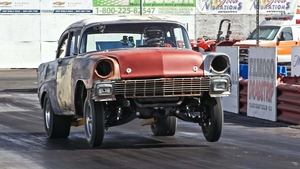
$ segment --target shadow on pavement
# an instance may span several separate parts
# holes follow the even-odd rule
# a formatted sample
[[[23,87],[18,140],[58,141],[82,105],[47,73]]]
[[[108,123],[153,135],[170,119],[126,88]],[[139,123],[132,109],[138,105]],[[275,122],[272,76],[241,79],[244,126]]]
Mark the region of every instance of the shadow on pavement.
[[[159,141],[153,138],[149,138],[141,136],[134,134],[123,134],[120,132],[112,132],[107,134],[101,147],[93,148],[89,147],[84,137],[84,132],[72,132],[68,139],[47,139],[45,132],[37,132],[33,133],[0,133],[0,146],[2,150],[15,151],[25,151],[48,150],[77,150],[100,149],[136,149],[159,148],[185,148],[208,147],[204,145],[188,144],[174,143],[175,137],[174,140],[170,137],[166,142]]]
[[[256,118],[252,117],[244,116],[239,114],[227,113],[228,112],[224,113],[224,119],[225,123],[231,123],[247,127],[283,127],[289,127],[289,125],[284,123],[278,122],[274,122],[266,120]]]

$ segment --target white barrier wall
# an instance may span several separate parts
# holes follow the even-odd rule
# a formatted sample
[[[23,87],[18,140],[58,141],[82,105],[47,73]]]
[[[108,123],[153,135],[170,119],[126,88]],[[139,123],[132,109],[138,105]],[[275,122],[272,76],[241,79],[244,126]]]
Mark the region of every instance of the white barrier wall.
[[[28,67],[36,67],[40,62],[40,38],[41,40],[40,24],[41,24],[39,15],[21,15],[23,16],[15,15],[0,15],[0,24],[1,22],[0,31],[0,50],[1,48],[0,57],[0,68]]]
[[[112,19],[118,16],[97,15],[89,14],[67,14],[45,13],[40,14],[28,15],[23,14],[17,15],[0,15],[0,24],[1,22],[0,31],[0,46],[1,50],[0,55],[0,68],[37,68],[40,63],[46,62],[55,59],[55,54],[57,46],[57,41],[65,29],[71,24],[82,19],[93,18],[98,18],[100,20],[108,17]],[[184,25],[188,30],[190,38],[195,36],[195,20],[194,16],[165,16],[162,17],[170,20],[175,20],[184,24]]]
[[[293,47],[292,51],[291,68],[291,76],[300,76],[300,47]]]
[[[231,72],[230,73],[232,85],[231,90],[231,95],[227,97],[222,98],[222,104],[224,111],[235,113],[239,114],[239,47],[225,47],[219,46],[221,47],[217,47],[216,51],[218,52],[227,54],[230,58],[230,62],[231,62],[230,68]]]
[[[40,25],[41,31],[41,63],[44,62],[50,61],[55,59],[56,52],[57,48],[57,44],[60,37],[63,32],[68,26],[77,21],[84,19],[91,18],[92,16],[93,15],[85,14],[73,14],[73,15],[45,13],[46,14],[41,14],[41,27]]]
[[[108,0],[0,0],[2,3],[0,7],[0,46],[1,50],[0,55],[0,68],[35,68],[42,62],[48,61],[54,59],[57,40],[64,29],[71,23],[84,18],[95,17],[112,17],[118,15],[139,15],[139,0],[126,0],[122,1]],[[172,1],[152,0],[150,1],[144,0],[143,14],[150,14],[159,17],[163,17],[172,20],[176,20],[183,23],[189,29],[189,35],[191,39],[204,35],[211,37],[216,35],[217,27],[216,20],[230,17],[222,14],[231,14],[235,18],[243,18],[238,20],[231,26],[238,25],[236,33],[244,31],[244,36],[255,27],[255,18],[247,20],[255,13],[254,4],[255,0],[239,0],[233,1],[213,0],[190,0]],[[296,8],[296,1],[289,0],[281,1],[263,2],[260,4],[262,9],[261,13],[266,14],[284,13],[288,14],[293,12]],[[270,10],[263,10],[269,5],[275,8]],[[196,24],[199,25],[196,30]]]
[[[276,101],[277,96],[276,92],[277,80],[277,61],[276,57],[277,55],[276,48],[251,47],[249,50],[249,58],[248,63],[249,67],[248,72],[248,96],[247,115],[253,117],[274,121],[276,121],[277,117]]]

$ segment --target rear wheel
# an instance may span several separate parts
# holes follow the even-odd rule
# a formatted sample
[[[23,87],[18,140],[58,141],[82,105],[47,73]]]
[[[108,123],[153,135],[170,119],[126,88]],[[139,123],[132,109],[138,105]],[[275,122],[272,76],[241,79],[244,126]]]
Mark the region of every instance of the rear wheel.
[[[50,100],[50,98],[46,94],[44,101],[43,107],[44,119],[44,124],[45,128],[48,138],[66,138],[69,136],[71,124],[71,116],[56,115],[53,110]]]
[[[204,115],[204,122],[202,125],[202,130],[205,137],[207,141],[211,142],[215,142],[218,141],[221,135],[222,131],[223,122],[224,114],[222,108],[221,102],[221,98],[214,98],[208,97],[203,100],[204,104],[203,103]]]
[[[104,110],[103,103],[99,102],[95,102],[92,100],[88,98],[86,98],[84,105],[84,118],[85,122],[84,127],[85,125],[85,130],[86,138],[88,142],[91,147],[96,147],[101,145],[103,141],[105,129],[104,120]]]
[[[151,126],[152,133],[156,136],[173,136],[175,134],[177,126],[177,118],[173,116],[160,116],[156,118],[156,122],[153,124]]]

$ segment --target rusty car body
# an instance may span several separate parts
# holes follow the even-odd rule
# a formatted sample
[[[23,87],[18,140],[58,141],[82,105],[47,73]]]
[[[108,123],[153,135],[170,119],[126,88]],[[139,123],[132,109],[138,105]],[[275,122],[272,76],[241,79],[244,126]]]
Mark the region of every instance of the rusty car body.
[[[145,119],[144,125],[150,125],[154,136],[170,136],[175,134],[177,123],[177,118],[198,124],[202,127],[205,138],[209,141],[214,142],[220,138],[223,121],[223,111],[221,105],[220,98],[229,95],[231,84],[229,75],[230,67],[230,61],[227,55],[220,53],[210,53],[203,55],[192,50],[190,46],[187,32],[181,24],[176,22],[150,18],[142,18],[140,19],[122,19],[106,21],[95,19],[78,21],[67,28],[61,36],[58,43],[56,59],[40,65],[38,69],[38,95],[44,114],[45,129],[49,138],[65,138],[69,136],[71,126],[84,125],[87,141],[93,147],[101,145],[106,129],[126,123],[136,118]]]

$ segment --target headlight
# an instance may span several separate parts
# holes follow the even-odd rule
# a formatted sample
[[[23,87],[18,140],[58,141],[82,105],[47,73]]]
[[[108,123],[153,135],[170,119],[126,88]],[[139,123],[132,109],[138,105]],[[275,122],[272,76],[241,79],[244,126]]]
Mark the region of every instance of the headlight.
[[[214,57],[211,62],[211,68],[214,73],[219,73],[217,74],[225,73],[229,68],[229,58],[227,56],[223,55],[218,55]]]
[[[104,79],[109,77],[113,75],[113,71],[114,69],[112,61],[108,59],[102,59],[104,60],[100,60],[97,65],[96,68],[95,72],[96,72],[98,76]]]
[[[215,79],[217,80],[213,80],[213,91],[216,92],[223,92],[228,90],[228,81],[225,79],[217,79],[219,80]]]
[[[112,95],[113,91],[113,87],[112,84],[97,84],[96,87],[96,92],[98,96],[105,96]]]

